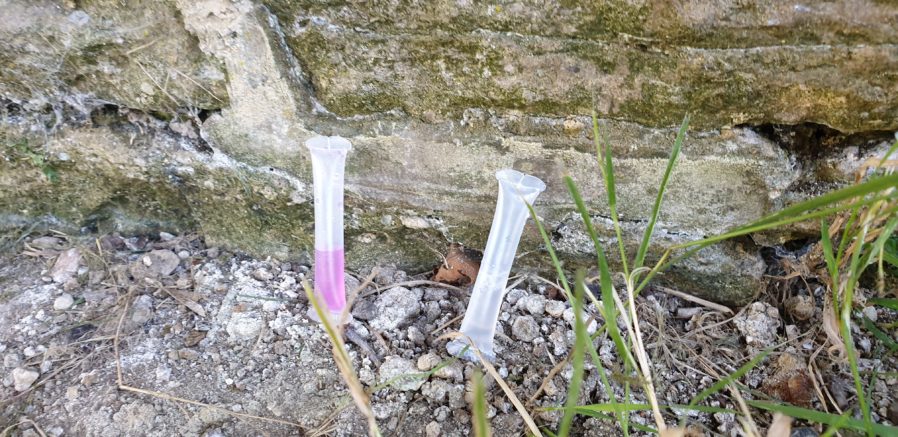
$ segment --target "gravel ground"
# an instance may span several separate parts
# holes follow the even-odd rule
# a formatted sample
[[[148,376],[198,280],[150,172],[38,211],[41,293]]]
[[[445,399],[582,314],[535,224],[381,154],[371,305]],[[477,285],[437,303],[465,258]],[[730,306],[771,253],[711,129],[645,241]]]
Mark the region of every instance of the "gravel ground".
[[[70,237],[62,235],[31,236],[0,260],[0,355],[3,359],[0,424],[14,435],[149,435],[364,435],[367,425],[354,406],[332,359],[330,345],[320,326],[307,318],[308,303],[299,282],[309,277],[309,265],[254,259],[205,246],[200,237],[162,234],[149,236]],[[660,290],[649,290],[636,300],[662,404],[687,404],[694,396],[765,349],[777,348],[743,379],[746,398],[773,397],[820,410],[854,405],[854,388],[845,364],[830,356],[821,327],[823,292],[812,280],[782,279],[783,253],[771,258],[771,290],[756,302],[729,314],[687,301]],[[428,282],[432,272],[416,275],[385,266],[372,266],[376,273],[361,272],[347,279],[349,291],[371,274],[373,281],[360,292],[346,336],[349,352],[362,384],[373,390],[372,407],[384,435],[462,436],[472,434],[467,382],[478,366],[450,359],[442,335],[457,329],[468,298],[468,289]],[[562,413],[547,408],[562,404],[573,372],[566,360],[571,350],[573,312],[557,288],[535,274],[520,272],[504,300],[496,337],[497,370],[541,426],[555,429]],[[855,339],[861,351],[861,371],[880,372],[870,388],[876,421],[898,424],[898,362],[873,337],[858,329]],[[525,435],[525,424],[497,383],[486,377],[488,414],[495,436]],[[734,413],[667,412],[668,424],[682,418],[699,435],[740,435],[740,426]],[[639,382],[623,372],[612,343],[600,335],[595,344],[620,400],[626,384]],[[608,403],[604,388],[591,362],[587,361],[580,404]],[[578,416],[574,435],[617,435],[618,425],[603,418]],[[896,312],[868,307],[862,313],[884,325],[898,320]],[[703,404],[737,410],[730,395],[723,393],[712,396]],[[649,411],[632,414],[633,423],[653,425]],[[769,415],[757,411],[754,419],[763,427],[770,421]],[[645,403],[640,389],[634,389],[633,402]],[[592,333],[601,325],[592,319],[587,329]]]

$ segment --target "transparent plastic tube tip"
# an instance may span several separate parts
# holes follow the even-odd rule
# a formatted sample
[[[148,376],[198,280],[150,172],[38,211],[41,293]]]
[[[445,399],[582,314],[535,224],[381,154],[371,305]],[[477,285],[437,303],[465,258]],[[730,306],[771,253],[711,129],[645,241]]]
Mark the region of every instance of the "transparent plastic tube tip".
[[[497,321],[507,282],[524,226],[529,214],[527,204],[532,204],[540,193],[546,188],[545,184],[538,178],[509,169],[497,171],[496,176],[499,182],[499,190],[496,209],[481,265],[461,327],[461,332],[472,340],[474,344],[487,359],[494,360],[493,341]],[[447,349],[451,355],[458,355],[469,343],[467,338],[461,337],[447,344]],[[476,354],[470,348],[463,357],[473,361],[477,360]]]
[[[310,151],[313,171],[315,247],[314,262],[314,288],[316,296],[329,314],[331,322],[338,325],[343,323],[342,315],[346,306],[346,299],[344,269],[344,232],[343,223],[344,201],[344,173],[346,156],[352,145],[347,139],[337,136],[317,136],[304,142]],[[312,306],[309,310],[309,316],[320,322],[319,317]]]

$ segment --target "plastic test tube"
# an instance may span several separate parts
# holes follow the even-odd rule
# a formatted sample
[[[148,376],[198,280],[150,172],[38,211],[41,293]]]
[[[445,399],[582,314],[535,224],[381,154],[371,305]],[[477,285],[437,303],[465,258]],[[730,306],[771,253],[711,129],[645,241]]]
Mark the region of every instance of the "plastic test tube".
[[[495,359],[493,348],[493,340],[501,303],[505,293],[505,289],[525,222],[529,216],[528,204],[532,204],[540,193],[547,187],[539,178],[508,169],[497,171],[496,176],[499,182],[499,190],[496,209],[480,268],[461,327],[461,332],[471,339],[483,355],[491,361]],[[467,338],[461,337],[447,344],[447,349],[451,355],[458,355],[469,343]],[[476,362],[477,356],[470,348],[463,357]]]
[[[347,139],[337,136],[317,136],[304,142],[310,151],[313,170],[315,252],[314,257],[314,288],[316,296],[328,312],[332,323],[339,324],[345,322],[342,318],[346,303],[344,268],[344,230],[343,225],[344,197],[344,172],[346,156],[352,145]],[[309,317],[321,322],[313,306],[309,308]]]

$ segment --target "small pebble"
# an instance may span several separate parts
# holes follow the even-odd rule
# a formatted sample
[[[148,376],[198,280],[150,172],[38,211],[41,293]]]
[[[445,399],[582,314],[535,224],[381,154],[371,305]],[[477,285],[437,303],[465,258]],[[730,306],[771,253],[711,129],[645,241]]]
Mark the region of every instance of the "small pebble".
[[[526,291],[519,289],[513,289],[507,293],[505,300],[510,304],[514,305],[522,298],[527,295]]]
[[[438,437],[441,432],[441,428],[440,424],[436,421],[431,421],[425,428],[425,433],[427,437]]]
[[[521,316],[516,319],[512,326],[512,333],[513,337],[519,340],[530,342],[534,340],[539,334],[539,327],[532,316]]]
[[[19,367],[21,368],[16,368],[12,371],[12,375],[15,391],[22,392],[31,387],[34,382],[38,379],[40,375],[38,371],[32,369]]]
[[[541,295],[530,295],[521,300],[523,306],[530,314],[538,316],[542,315],[544,313],[546,304],[546,299]]]
[[[878,317],[878,315],[875,307],[870,306],[863,308],[863,315],[872,322],[876,322]]]
[[[55,299],[53,306],[55,310],[60,311],[64,311],[70,309],[74,304],[74,299],[72,295],[68,293],[64,293]]]
[[[177,253],[177,254],[179,258],[183,260],[189,258],[190,256],[190,252],[186,250],[182,250]]]
[[[802,321],[808,320],[814,316],[815,312],[815,302],[813,297],[804,295],[797,295],[799,296],[794,296],[786,300],[785,305],[787,311],[795,320]]]
[[[418,370],[422,371],[426,371],[430,370],[440,363],[441,359],[437,354],[433,353],[427,353],[427,354],[420,356],[417,361],[417,366]]]
[[[417,345],[423,344],[426,339],[425,335],[415,326],[408,327],[407,336],[408,340]]]
[[[152,297],[145,295],[141,295],[134,301],[131,319],[134,324],[141,325],[152,319],[154,313],[153,308],[153,302]]]
[[[813,428],[805,427],[798,428],[794,428],[791,432],[790,437],[818,437],[819,435]]]
[[[545,309],[548,314],[553,317],[561,317],[566,307],[565,302],[554,300],[548,300],[545,305]]]
[[[274,276],[267,269],[261,268],[257,268],[252,274],[253,278],[263,282],[271,280]]]
[[[424,378],[409,376],[416,373],[415,366],[411,361],[397,356],[389,356],[380,367],[379,372],[379,383],[392,382],[392,387],[401,391],[411,391],[418,390],[425,381]]]

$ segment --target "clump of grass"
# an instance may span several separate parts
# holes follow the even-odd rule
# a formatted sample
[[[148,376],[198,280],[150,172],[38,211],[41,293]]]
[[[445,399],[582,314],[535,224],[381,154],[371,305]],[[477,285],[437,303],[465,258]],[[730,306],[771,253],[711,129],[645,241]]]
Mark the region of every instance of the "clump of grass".
[[[616,192],[610,145],[602,134],[597,118],[593,112],[593,133],[600,172],[605,188],[613,227],[617,238],[625,287],[623,300],[614,286],[607,259],[584,202],[572,178],[566,175],[564,181],[594,245],[602,300],[598,300],[584,285],[586,280],[578,273],[573,287],[586,293],[574,295],[548,234],[531,206],[530,213],[543,239],[562,288],[575,310],[575,342],[572,362],[574,373],[558,435],[568,435],[574,413],[608,418],[613,414],[624,435],[629,435],[631,425],[628,416],[631,411],[651,410],[657,429],[635,427],[664,435],[683,435],[682,426],[668,428],[661,411],[669,407],[659,404],[654,388],[651,363],[643,341],[634,299],[656,275],[708,246],[733,238],[811,220],[840,217],[840,221],[828,227],[824,221],[821,242],[824,249],[833,302],[831,307],[839,312],[840,346],[845,349],[858,396],[858,403],[864,419],[859,421],[838,415],[813,411],[781,403],[744,401],[736,388],[738,379],[760,363],[769,351],[763,353],[697,395],[687,406],[670,406],[682,410],[709,408],[698,404],[728,386],[742,408],[744,429],[750,436],[759,434],[746,405],[831,426],[830,433],[844,427],[865,431],[868,435],[889,433],[898,434],[898,429],[872,423],[869,406],[865,398],[850,329],[854,297],[861,274],[869,265],[877,264],[881,284],[885,264],[898,265],[893,247],[898,219],[898,175],[885,168],[898,162],[888,160],[898,147],[898,141],[865,181],[859,179],[854,185],[796,204],[725,233],[695,241],[678,244],[666,250],[652,268],[644,266],[655,225],[660,215],[664,195],[688,129],[688,116],[679,128],[644,234],[635,255],[629,264],[616,207]],[[596,333],[608,333],[623,364],[625,373],[634,372],[648,402],[648,406],[631,402],[629,382],[624,382],[624,400],[618,402],[591,338],[579,329],[584,298],[592,301],[606,322]],[[583,365],[586,355],[591,357],[610,400],[609,404],[576,405]],[[620,316],[628,333],[626,341],[618,330],[616,321]],[[841,233],[838,249],[833,249],[831,238]]]

